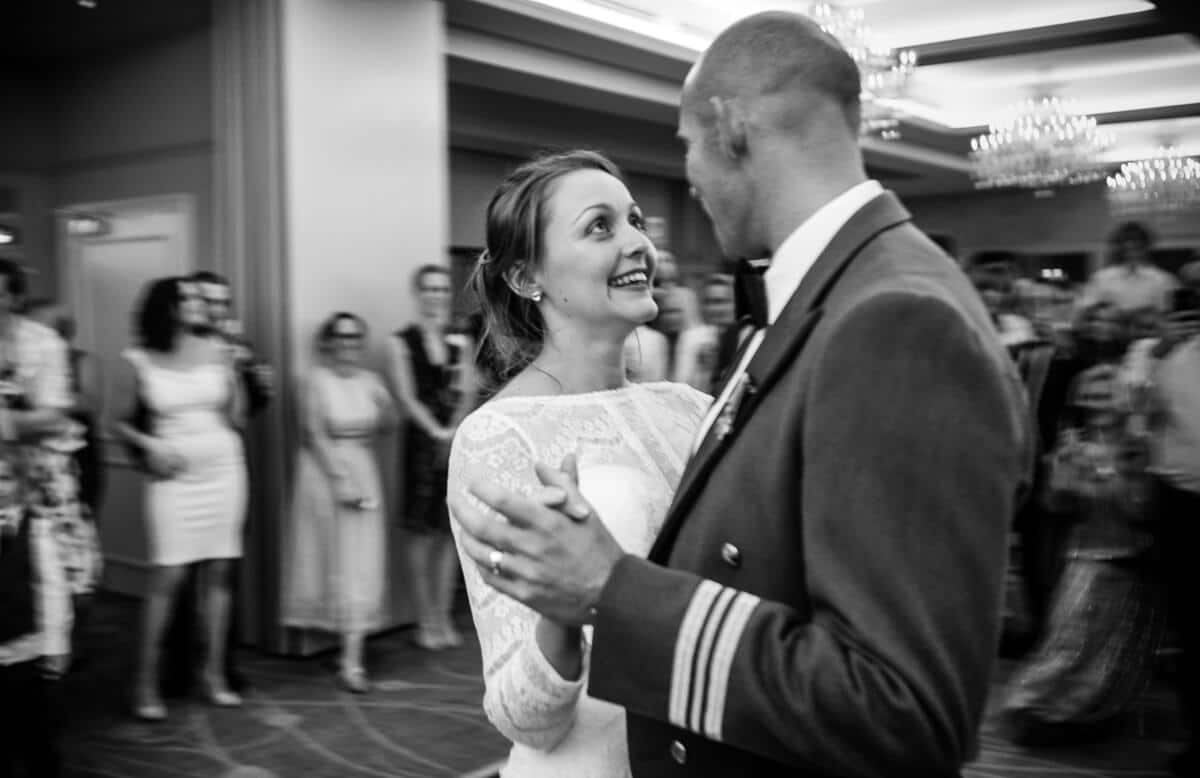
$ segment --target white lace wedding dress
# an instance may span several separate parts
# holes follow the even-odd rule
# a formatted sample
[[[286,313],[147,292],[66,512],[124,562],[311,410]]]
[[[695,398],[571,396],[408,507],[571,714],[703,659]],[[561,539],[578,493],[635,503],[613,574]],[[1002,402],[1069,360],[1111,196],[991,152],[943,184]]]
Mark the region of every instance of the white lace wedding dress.
[[[558,465],[567,454],[577,454],[581,490],[622,547],[631,554],[646,555],[654,541],[676,489],[700,423],[712,398],[681,383],[633,384],[613,391],[546,397],[517,397],[493,400],[470,415],[457,430],[450,459],[448,489],[460,493],[471,479],[486,479],[527,495],[540,485],[533,468],[536,462]],[[486,585],[473,562],[463,556],[463,569],[482,654],[485,685],[484,708],[492,724],[513,743],[503,778],[621,778],[629,775],[624,709],[586,696],[587,660],[580,680],[565,681],[542,655],[533,636],[538,614]],[[451,521],[457,539],[458,524]]]

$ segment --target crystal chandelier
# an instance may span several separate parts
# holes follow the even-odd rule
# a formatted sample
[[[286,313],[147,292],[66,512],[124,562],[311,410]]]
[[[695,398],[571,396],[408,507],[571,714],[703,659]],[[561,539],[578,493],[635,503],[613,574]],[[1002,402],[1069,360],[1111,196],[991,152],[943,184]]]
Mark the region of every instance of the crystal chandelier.
[[[1078,184],[1103,178],[1105,174],[1099,155],[1113,144],[1111,137],[1097,128],[1096,118],[1074,112],[1060,99],[1051,95],[1041,95],[1012,106],[1003,119],[991,125],[988,133],[972,139],[970,154],[976,186],[980,188],[1009,187],[1043,188],[1066,184]]]
[[[917,52],[910,50],[896,51],[873,43],[861,8],[845,8],[829,3],[816,3],[810,10],[811,17],[827,32],[835,37],[849,53],[859,68],[862,85],[861,101],[862,109],[861,130],[863,134],[877,134],[886,141],[899,138],[897,112],[888,102],[903,97],[909,80],[917,65]]]
[[[1107,189],[1110,204],[1114,212],[1125,215],[1140,215],[1179,210],[1200,206],[1200,162],[1193,158],[1180,156],[1177,150],[1165,144],[1153,158],[1122,164],[1119,172],[1107,178]]]

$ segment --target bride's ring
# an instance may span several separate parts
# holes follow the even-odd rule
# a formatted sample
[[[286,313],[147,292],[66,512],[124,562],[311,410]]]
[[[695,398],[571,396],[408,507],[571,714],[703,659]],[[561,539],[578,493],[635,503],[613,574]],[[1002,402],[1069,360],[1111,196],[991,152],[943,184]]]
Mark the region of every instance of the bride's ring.
[[[504,552],[497,549],[493,549],[488,556],[488,560],[492,574],[497,577],[501,576],[502,574],[501,566],[505,556]]]

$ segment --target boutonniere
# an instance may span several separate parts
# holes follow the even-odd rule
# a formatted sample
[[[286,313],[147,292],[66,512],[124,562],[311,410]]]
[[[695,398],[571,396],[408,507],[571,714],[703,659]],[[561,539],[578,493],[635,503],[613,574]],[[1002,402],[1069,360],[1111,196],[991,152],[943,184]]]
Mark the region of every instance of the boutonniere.
[[[736,382],[725,404],[714,423],[714,430],[718,441],[722,440],[730,434],[736,421],[742,403],[745,398],[753,395],[756,391],[753,381],[748,373],[744,372],[737,377]]]

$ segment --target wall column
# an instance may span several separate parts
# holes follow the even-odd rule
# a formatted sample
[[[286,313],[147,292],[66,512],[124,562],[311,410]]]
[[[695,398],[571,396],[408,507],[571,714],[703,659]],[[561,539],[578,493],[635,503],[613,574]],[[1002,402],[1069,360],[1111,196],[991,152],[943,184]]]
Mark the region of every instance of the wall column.
[[[250,337],[277,369],[281,394],[252,433],[249,448],[255,482],[244,579],[245,633],[250,642],[269,650],[310,650],[312,642],[290,640],[278,626],[281,576],[288,525],[289,479],[298,444],[296,380],[313,364],[313,334],[320,321],[335,310],[353,311],[368,321],[372,336],[371,365],[382,369],[385,336],[414,318],[410,276],[420,264],[445,261],[448,230],[448,182],[443,7],[434,0],[215,0],[214,62],[217,134],[217,266],[233,280]],[[392,554],[390,625],[411,622],[404,571],[399,554]],[[394,451],[384,451],[384,481],[395,485]]]

